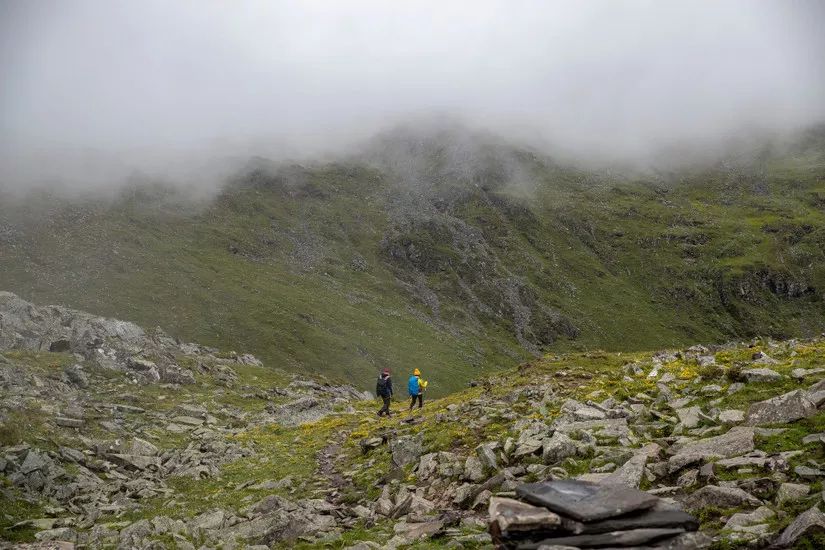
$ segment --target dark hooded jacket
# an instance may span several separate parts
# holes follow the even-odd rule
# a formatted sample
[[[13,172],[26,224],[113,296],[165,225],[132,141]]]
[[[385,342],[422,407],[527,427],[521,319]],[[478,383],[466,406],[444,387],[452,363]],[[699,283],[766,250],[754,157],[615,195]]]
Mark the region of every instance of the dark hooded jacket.
[[[392,382],[390,376],[382,374],[377,380],[376,389],[376,395],[380,397],[391,397],[393,394]]]

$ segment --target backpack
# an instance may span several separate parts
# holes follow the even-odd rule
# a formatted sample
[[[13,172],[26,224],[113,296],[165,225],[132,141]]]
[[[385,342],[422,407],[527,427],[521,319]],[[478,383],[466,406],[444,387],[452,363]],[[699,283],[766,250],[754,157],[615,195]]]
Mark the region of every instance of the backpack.
[[[381,397],[385,397],[388,393],[388,386],[387,381],[388,383],[389,378],[384,378],[379,376],[376,387],[376,394]]]

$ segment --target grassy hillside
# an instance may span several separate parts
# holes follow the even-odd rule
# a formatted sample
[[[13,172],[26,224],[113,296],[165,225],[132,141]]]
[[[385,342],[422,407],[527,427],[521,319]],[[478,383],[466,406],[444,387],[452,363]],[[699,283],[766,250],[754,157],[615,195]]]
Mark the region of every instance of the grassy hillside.
[[[113,201],[32,196],[23,202],[4,200],[0,209],[0,287],[39,303],[60,303],[99,314],[159,325],[178,337],[224,348],[250,350],[270,364],[294,371],[324,373],[369,388],[381,366],[404,372],[420,366],[432,380],[436,395],[459,389],[470,379],[545,351],[593,348],[630,350],[724,340],[761,334],[777,337],[818,334],[825,328],[825,138],[813,132],[788,151],[769,151],[746,162],[721,164],[707,169],[630,177],[582,171],[494,141],[461,142],[446,136],[388,139],[372,153],[333,164],[272,167],[258,160],[207,203],[192,204],[180,192],[148,184],[128,190]]]

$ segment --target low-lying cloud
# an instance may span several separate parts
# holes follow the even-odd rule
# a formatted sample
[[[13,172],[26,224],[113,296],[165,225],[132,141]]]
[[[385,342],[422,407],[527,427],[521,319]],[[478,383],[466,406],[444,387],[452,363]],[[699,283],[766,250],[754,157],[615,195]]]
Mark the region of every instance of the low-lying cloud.
[[[131,174],[161,175],[190,182],[218,178],[221,166],[256,155],[272,158],[301,157],[348,149],[387,126],[440,112],[480,128],[582,158],[642,160],[669,146],[711,147],[738,134],[757,131],[787,132],[825,119],[825,41],[818,27],[825,18],[825,5],[816,1],[634,1],[498,1],[211,2],[113,1],[37,2],[6,0],[0,8],[0,189],[38,184],[108,187]]]

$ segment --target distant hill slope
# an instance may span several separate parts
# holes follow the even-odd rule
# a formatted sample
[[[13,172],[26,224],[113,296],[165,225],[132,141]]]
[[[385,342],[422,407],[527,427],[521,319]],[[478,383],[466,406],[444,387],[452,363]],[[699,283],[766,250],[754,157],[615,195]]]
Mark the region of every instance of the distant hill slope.
[[[421,367],[437,395],[460,388],[476,375],[513,364],[543,350],[595,348],[635,350],[760,335],[779,337],[817,334],[825,328],[825,140],[820,129],[781,153],[769,148],[747,161],[739,159],[705,169],[629,177],[560,166],[537,154],[484,137],[385,135],[365,154],[331,164],[275,166],[258,159],[207,204],[193,205],[177,191],[154,186],[138,186],[110,201],[33,196],[23,202],[3,200],[0,209],[0,287],[40,303],[58,303],[143,324],[156,324],[178,337],[228,349],[250,350],[272,365],[293,371],[325,373],[368,389],[378,368],[389,367],[400,373]]]

